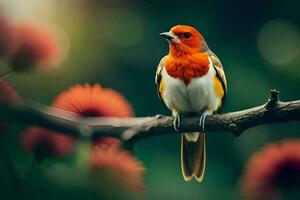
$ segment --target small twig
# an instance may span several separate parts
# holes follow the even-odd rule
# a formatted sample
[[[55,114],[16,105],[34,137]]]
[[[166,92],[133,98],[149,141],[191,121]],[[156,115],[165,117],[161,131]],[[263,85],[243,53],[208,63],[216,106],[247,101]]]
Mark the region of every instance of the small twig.
[[[266,108],[269,110],[275,108],[278,103],[280,103],[279,96],[280,92],[274,89],[270,91],[270,97],[266,105]]]
[[[0,80],[3,80],[7,78],[11,73],[7,73],[9,74],[6,74],[1,77],[0,76]]]
[[[0,75],[0,81],[5,79],[13,73],[13,72],[9,67],[8,69],[5,73]],[[5,68],[5,64],[4,66],[0,65],[4,68]]]
[[[36,155],[33,155],[33,157],[31,161],[29,169],[27,175],[26,179],[27,181],[31,178],[32,174],[34,171],[37,165],[39,165],[41,161],[36,158]]]
[[[170,134],[175,132],[173,125],[173,117],[163,116],[159,115],[152,117],[120,118],[106,117],[84,117],[54,108],[43,106],[31,105],[33,104],[15,106],[7,104],[0,103],[0,120],[7,121],[11,121],[28,125],[34,125],[39,126],[63,133],[75,137],[86,136],[94,138],[110,136],[115,137],[120,139],[128,144],[132,144],[141,139],[149,137]],[[226,131],[238,136],[247,129],[265,124],[290,121],[300,121],[300,100],[285,102],[279,101],[279,92],[272,89],[270,99],[266,104],[241,111],[211,115],[207,116],[205,123],[205,128],[207,132],[216,131]],[[189,117],[181,119],[181,128],[182,132],[196,132],[200,130],[198,117]]]

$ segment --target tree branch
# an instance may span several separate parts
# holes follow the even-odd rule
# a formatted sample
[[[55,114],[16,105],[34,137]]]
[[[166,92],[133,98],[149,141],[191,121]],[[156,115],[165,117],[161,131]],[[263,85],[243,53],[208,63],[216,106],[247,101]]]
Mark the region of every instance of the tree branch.
[[[81,117],[75,114],[54,108],[34,104],[12,105],[0,102],[0,120],[4,121],[20,123],[27,125],[31,125],[40,126],[46,128],[75,137],[86,136],[95,138],[109,136],[115,137],[132,144],[140,139],[149,137],[174,133],[173,122],[173,118],[168,116],[163,116],[159,115],[152,117],[120,118],[106,117]],[[247,129],[261,125],[280,122],[295,121],[300,121],[300,100],[285,102],[279,101],[279,92],[275,90],[271,90],[270,98],[266,104],[245,110],[222,114],[218,114],[207,116],[205,123],[205,130],[209,132],[212,131],[225,131],[230,132],[237,136]],[[182,132],[196,132],[201,130],[199,123],[199,117],[188,117],[182,119],[180,128]]]

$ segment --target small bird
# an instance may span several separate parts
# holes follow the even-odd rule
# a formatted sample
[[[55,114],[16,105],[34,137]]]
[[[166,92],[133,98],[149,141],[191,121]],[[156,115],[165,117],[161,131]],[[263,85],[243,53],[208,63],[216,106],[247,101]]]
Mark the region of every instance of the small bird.
[[[205,129],[204,125],[206,116],[212,114],[220,109],[227,91],[227,84],[226,79],[222,65],[219,59],[209,48],[206,42],[200,33],[193,27],[185,25],[176,25],[169,30],[171,31],[161,33],[160,36],[166,39],[169,44],[169,53],[160,60],[157,70],[155,80],[159,97],[161,98],[174,117],[174,127],[176,131],[180,132],[180,123],[182,115],[188,115],[195,114],[199,115],[199,125],[201,128],[201,132],[183,133],[181,140],[181,165],[183,177],[185,181],[189,181],[194,177],[199,183],[203,180],[206,162]]]

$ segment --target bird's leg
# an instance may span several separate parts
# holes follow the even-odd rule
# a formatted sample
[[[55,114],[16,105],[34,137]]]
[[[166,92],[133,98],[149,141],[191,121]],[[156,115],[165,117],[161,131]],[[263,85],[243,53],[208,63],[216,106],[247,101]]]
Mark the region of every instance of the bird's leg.
[[[205,132],[205,122],[206,116],[211,114],[211,112],[209,111],[205,111],[201,114],[199,122],[199,126],[200,126],[203,132]]]
[[[179,113],[178,112],[174,112],[173,114],[174,118],[173,124],[174,128],[177,132],[181,132],[179,130],[181,121],[181,117]]]

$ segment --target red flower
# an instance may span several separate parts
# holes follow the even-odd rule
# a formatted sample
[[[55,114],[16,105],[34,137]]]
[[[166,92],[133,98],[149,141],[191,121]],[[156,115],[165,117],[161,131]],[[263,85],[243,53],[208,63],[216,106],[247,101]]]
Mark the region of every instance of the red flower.
[[[84,85],[76,85],[65,91],[60,94],[55,100],[53,106],[58,108],[78,114],[82,116],[93,117],[111,117],[109,116],[118,117],[129,117],[133,116],[133,110],[128,102],[122,95],[115,91],[107,88],[103,88],[98,84],[92,85],[86,84]],[[94,145],[107,145],[105,146],[115,145],[120,146],[120,140],[113,138],[107,137],[105,138],[101,138],[93,141]]]
[[[60,53],[60,46],[57,40],[53,34],[43,27],[33,25],[25,24],[17,24],[15,29],[17,36],[17,46],[15,50],[11,54],[11,58],[10,58],[12,70],[15,71],[24,71],[32,69],[35,67],[39,69],[45,69],[51,67],[53,67],[56,63]]]
[[[8,19],[2,16],[0,16],[0,56],[6,55],[10,53],[14,50],[16,43],[16,36],[15,31],[12,25]]]
[[[117,139],[109,137],[95,139],[93,142],[93,149],[91,153],[91,166],[93,175],[91,177],[95,182],[97,187],[100,181],[106,181],[106,187],[113,186],[120,185],[123,190],[129,191],[142,192],[145,188],[143,178],[144,169],[140,162],[137,160],[126,151],[122,150],[120,145],[120,141]],[[122,95],[111,89],[105,89],[97,84],[93,86],[87,84],[83,85],[76,85],[61,93],[54,101],[53,106],[58,108],[78,114],[82,116],[95,117],[111,116],[116,117],[130,117],[133,115],[133,111],[130,105]],[[99,187],[96,188],[98,191]]]
[[[128,102],[118,93],[110,89],[104,89],[97,85],[91,86],[87,84],[85,86],[77,85],[61,93],[53,102],[52,106],[67,111],[75,113],[82,116],[113,116],[122,117],[131,116],[133,112]],[[59,156],[67,154],[73,149],[74,139],[52,131],[40,128],[30,128],[24,135],[22,139],[23,146],[28,150],[33,152],[36,154],[41,154],[43,158],[51,156]],[[112,145],[119,146],[120,140],[113,138],[107,137],[105,138],[97,139],[94,141],[94,145],[103,147]],[[45,148],[40,148],[40,143],[44,144]],[[65,147],[60,147],[61,143],[66,143]],[[62,142],[59,142],[61,138]]]
[[[12,87],[6,82],[4,80],[0,80],[0,101],[3,101],[7,103],[11,103],[16,104],[21,102],[19,101],[21,101],[19,97]],[[1,122],[0,125],[0,135],[1,135],[6,132],[9,127],[9,123],[5,122]]]
[[[59,156],[63,156],[68,154],[73,150],[74,144],[74,138],[61,134],[56,134],[55,132],[51,133],[48,132],[50,131],[42,128],[35,127],[34,127],[27,129],[27,131],[23,134],[22,141],[23,147],[27,150],[34,153],[36,159],[40,161],[48,157]]]
[[[97,117],[105,116],[124,117],[129,117],[133,115],[133,111],[130,105],[127,101],[122,95],[115,91],[111,89],[106,88],[102,88],[98,83],[93,86],[87,84],[83,85],[76,85],[65,91],[60,94],[54,101],[53,106],[64,110],[76,113],[82,116]]]
[[[145,187],[143,179],[143,175],[145,170],[141,163],[128,152],[123,150],[117,147],[105,148],[94,147],[91,154],[91,160],[92,176],[95,182],[108,181],[112,181],[109,185],[120,186],[115,188],[116,190],[120,189],[124,192],[137,192],[139,193],[144,191]]]
[[[250,199],[280,199],[279,197],[283,195],[285,191],[292,190],[296,190],[300,188],[300,140],[285,140],[278,144],[272,144],[268,145],[261,151],[253,155],[249,161],[247,165],[243,179],[243,190],[246,196]]]

